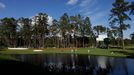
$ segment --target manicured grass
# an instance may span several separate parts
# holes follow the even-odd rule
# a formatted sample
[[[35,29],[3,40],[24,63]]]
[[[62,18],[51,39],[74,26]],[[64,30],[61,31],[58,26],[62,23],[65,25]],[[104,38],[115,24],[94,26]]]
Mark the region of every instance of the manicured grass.
[[[87,54],[92,55],[107,56],[111,56],[114,57],[112,56],[117,57],[130,57],[134,58],[134,50],[126,50],[116,49],[112,49],[106,50],[108,49],[103,49],[95,48],[97,49],[91,48],[79,48],[77,49],[73,48],[75,49],[71,48],[48,48],[46,49],[41,49],[44,51],[40,52],[33,52],[35,51],[32,51],[36,49],[22,50],[4,50],[0,51],[0,54],[50,54],[55,53],[70,54]]]

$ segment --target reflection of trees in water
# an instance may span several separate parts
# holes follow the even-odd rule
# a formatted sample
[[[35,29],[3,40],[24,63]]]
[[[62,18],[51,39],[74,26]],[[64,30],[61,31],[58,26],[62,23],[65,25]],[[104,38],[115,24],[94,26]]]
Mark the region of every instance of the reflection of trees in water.
[[[90,74],[88,75],[92,74],[90,75],[95,75],[96,73],[95,74],[95,69],[97,65],[97,62],[96,57],[92,56],[88,56],[89,65],[90,71],[89,72]]]
[[[32,63],[36,65],[38,64],[39,65],[44,67],[45,71],[58,73],[60,72],[67,73],[71,73],[79,75],[81,74],[81,75],[85,74],[83,75],[105,75],[110,74],[117,75],[121,74],[119,75],[128,75],[127,68],[126,60],[125,59],[117,58],[103,57],[95,56],[83,55],[79,55],[75,54],[69,55],[53,54],[49,55],[49,54],[47,55],[24,55],[16,56],[16,58],[21,59],[23,61]]]
[[[98,65],[96,71],[97,75],[106,75],[111,72],[112,72],[112,68],[110,63],[109,58],[105,57],[98,57],[97,61],[98,59]]]
[[[128,75],[128,71],[126,59],[120,58],[118,59],[114,59],[111,64],[113,64],[113,66],[112,66],[114,69],[113,73],[116,74],[120,75],[118,74],[123,75]]]
[[[37,54],[33,55],[29,55],[25,54],[27,55],[10,55],[12,56],[20,60],[20,61],[30,63],[36,65],[40,65],[43,61],[44,63],[44,55],[35,55]]]
[[[126,63],[124,62],[124,59],[123,60],[119,60],[119,59],[116,60],[116,59],[113,58],[110,58],[110,57],[98,57],[98,59],[97,60],[99,60],[97,61],[98,62],[98,66],[96,66],[95,71],[96,71],[97,75],[107,75],[107,74],[112,74],[113,73],[113,75],[124,75],[124,74],[127,75],[127,66]],[[117,72],[120,70],[121,72],[120,73]],[[116,74],[114,74],[115,72]],[[122,74],[119,74],[122,73]],[[118,60],[118,61],[117,61]],[[117,69],[118,69],[118,70]],[[125,72],[125,73],[124,73]]]
[[[98,58],[98,68],[95,69],[97,74],[98,75],[105,75],[109,74],[118,75],[128,75],[128,73],[126,61],[125,59],[120,58],[116,59],[118,58],[103,57],[99,57],[101,58]]]

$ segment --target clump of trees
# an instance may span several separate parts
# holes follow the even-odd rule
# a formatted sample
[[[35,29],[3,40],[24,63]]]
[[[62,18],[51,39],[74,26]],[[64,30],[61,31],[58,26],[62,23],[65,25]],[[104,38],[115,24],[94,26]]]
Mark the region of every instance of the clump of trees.
[[[107,49],[109,49],[109,45],[111,41],[109,38],[105,38],[104,41],[104,43]]]
[[[134,31],[131,35],[130,33],[131,40],[131,44],[134,44]]]
[[[130,26],[130,25],[124,21],[129,20],[131,20],[130,15],[134,15],[134,2],[129,3],[124,0],[114,0],[116,1],[112,4],[113,6],[112,10],[111,8],[111,13],[109,21],[110,21],[110,27],[112,28],[107,28],[103,25],[97,25],[93,27],[92,26],[91,22],[89,17],[84,17],[79,14],[71,16],[70,16],[66,13],[65,13],[61,16],[59,20],[54,19],[52,22],[52,25],[50,25],[46,22],[48,22],[48,15],[45,13],[40,13],[32,18],[25,18],[23,17],[18,19],[5,17],[6,18],[0,19],[0,47],[23,47],[36,48],[55,47],[59,48],[76,47],[88,47],[92,46],[96,47],[97,43],[96,39],[98,35],[102,34],[103,33],[107,33],[108,37],[109,39],[110,37],[111,43],[112,45],[116,45],[120,46],[121,43],[123,49],[125,48],[124,45],[124,41],[123,37],[124,37],[123,31],[131,27]],[[131,36],[131,40],[134,41],[134,33],[132,33]],[[126,38],[125,42],[127,42],[128,41]]]
[[[63,14],[63,16],[61,16],[59,21],[55,20],[54,19],[52,25],[48,25],[48,15],[45,13],[39,13],[39,14],[35,16],[31,19],[29,18],[25,18],[23,17],[18,19],[12,18],[7,18],[7,17],[0,20],[0,41],[1,45],[4,45],[8,47],[30,47],[34,48],[55,47],[65,47],[63,48],[70,47],[88,47],[92,45],[90,41],[93,37],[92,32],[91,25],[89,17],[83,17],[79,14],[74,16],[70,16],[66,13]]]
[[[129,15],[133,15],[134,13],[134,2],[131,3],[131,4],[128,2],[124,0],[115,0],[116,1],[112,4],[113,6],[113,7],[111,10],[110,20],[109,18],[111,28],[117,30],[118,34],[117,32],[118,36],[118,38],[121,40],[122,44],[122,48],[125,49],[124,42],[124,38],[123,40],[124,36],[123,31],[128,29],[129,27],[130,29],[130,24],[129,24],[124,21],[131,20],[131,17],[130,19]]]

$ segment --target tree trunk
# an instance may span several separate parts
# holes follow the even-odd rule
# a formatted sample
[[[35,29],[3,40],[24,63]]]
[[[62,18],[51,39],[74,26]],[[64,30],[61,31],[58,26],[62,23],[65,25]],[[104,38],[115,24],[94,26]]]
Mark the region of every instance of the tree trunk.
[[[73,47],[75,47],[75,38],[73,38]]]
[[[56,39],[56,48],[59,48],[59,42],[58,44],[59,41],[57,36]]]
[[[78,46],[78,42],[76,38],[76,49]]]
[[[30,48],[30,45],[31,39],[29,39],[28,44],[28,48]]]
[[[66,41],[64,40],[66,40],[64,36],[63,43],[65,49],[66,45]]]
[[[123,34],[123,30],[121,26],[122,25],[124,24],[122,20],[120,20],[120,33],[122,45],[122,49],[124,50],[125,49],[124,45]],[[119,18],[119,15],[118,16]]]
[[[83,38],[83,49],[84,47],[84,36]]]
[[[125,50],[123,37],[123,30],[121,30],[121,37],[122,45],[122,49]]]
[[[98,47],[97,46],[97,44],[96,37],[92,38],[94,39],[94,48]]]
[[[42,38],[42,46],[44,49],[44,35]]]
[[[61,41],[61,37],[58,37],[58,47],[60,48]]]

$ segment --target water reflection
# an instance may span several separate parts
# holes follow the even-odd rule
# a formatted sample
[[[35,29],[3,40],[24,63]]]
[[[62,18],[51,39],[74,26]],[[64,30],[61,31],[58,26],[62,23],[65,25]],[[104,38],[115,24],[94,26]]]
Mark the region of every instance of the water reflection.
[[[73,74],[86,75],[84,74],[89,75],[133,75],[134,73],[134,71],[131,70],[134,70],[134,63],[131,62],[134,62],[134,60],[132,59],[116,58],[109,57],[97,56],[81,55],[73,54],[69,55],[65,54],[64,55],[60,54],[48,54],[46,55],[13,55],[13,56],[22,61],[34,64],[35,65],[39,65],[37,66],[43,67],[45,72],[62,73],[68,74],[69,73]]]

